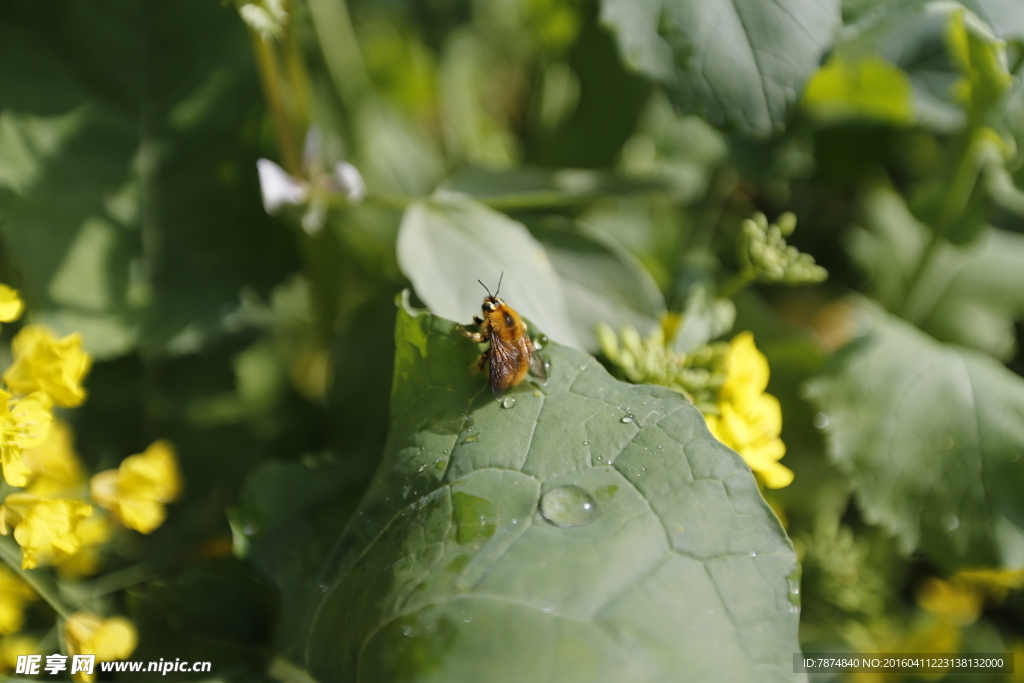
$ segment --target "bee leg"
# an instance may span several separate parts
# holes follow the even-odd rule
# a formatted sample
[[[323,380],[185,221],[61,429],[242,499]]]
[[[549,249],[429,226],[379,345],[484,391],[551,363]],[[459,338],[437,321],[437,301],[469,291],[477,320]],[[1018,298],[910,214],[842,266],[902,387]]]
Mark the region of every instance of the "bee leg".
[[[478,325],[478,326],[483,324],[483,319],[478,316],[473,315],[473,320],[474,324]]]
[[[471,332],[465,329],[460,325],[458,325],[457,328],[466,338],[478,343],[485,341],[484,335],[478,332]]]
[[[484,366],[488,360],[489,356],[489,351],[484,351],[479,357],[476,364],[476,369],[478,372],[482,371]]]

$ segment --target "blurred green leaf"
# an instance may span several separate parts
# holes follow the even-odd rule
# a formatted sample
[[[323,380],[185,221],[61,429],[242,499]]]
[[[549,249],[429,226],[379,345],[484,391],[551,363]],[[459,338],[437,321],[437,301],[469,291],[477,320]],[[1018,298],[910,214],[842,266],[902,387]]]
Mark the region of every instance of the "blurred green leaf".
[[[367,468],[358,461],[339,458],[332,453],[306,454],[300,462],[267,461],[250,471],[236,505],[230,511],[236,553],[247,560],[281,592],[275,651],[300,665],[304,660],[305,643],[314,612],[323,595],[318,576],[336,538],[358,502],[367,481]]]
[[[965,247],[943,246],[935,252],[931,266],[922,274],[916,300],[908,310],[919,322],[921,328],[942,341],[961,344],[987,352],[999,358],[1008,358],[1016,347],[1015,321],[1024,318],[1024,271],[1018,265],[1024,261],[1024,236],[993,228],[987,230],[977,242]],[[862,201],[864,229],[856,229],[850,234],[849,249],[854,259],[870,276],[869,288],[889,310],[898,310],[907,294],[906,286],[929,239],[929,231],[912,217],[899,196],[889,190],[875,189]]]
[[[1024,14],[1020,13],[1019,4],[1014,0],[961,0],[961,4],[965,6],[991,26],[999,37],[1005,39],[1018,39],[1024,36]],[[844,20],[848,23],[853,23],[867,16],[884,14],[895,8],[905,8],[918,7],[928,0],[843,0],[843,10]]]
[[[652,90],[649,81],[623,65],[613,38],[598,22],[596,3],[580,3],[582,19],[579,36],[567,54],[561,83],[546,74],[545,83],[540,83],[541,91],[535,95],[540,105],[534,109],[536,121],[526,135],[524,160],[527,164],[558,168],[602,168],[615,165],[625,141],[632,135]],[[558,93],[553,106],[545,107],[545,100],[551,101],[550,93]],[[569,89],[578,91],[578,97],[569,98]],[[553,116],[544,109],[555,109]],[[578,83],[578,89],[569,83]]]
[[[733,0],[723,3],[710,3],[699,0],[603,0],[602,20],[615,31],[623,57],[630,66],[650,77],[666,83],[678,107],[704,116],[717,126],[760,136],[780,131],[807,77],[813,72],[839,26],[839,0]]]
[[[580,338],[569,319],[565,296],[560,281],[543,248],[522,224],[469,199],[452,197],[413,202],[406,211],[398,236],[397,253],[402,270],[412,282],[418,295],[435,314],[469,323],[472,316],[478,312],[485,293],[478,279],[494,292],[501,274],[505,274],[502,284],[503,299],[537,326],[537,330],[568,345],[580,347]]]
[[[879,120],[877,107],[889,108],[897,104],[891,98],[904,87],[897,86],[894,74],[881,65],[888,64],[904,72],[912,89],[911,109],[916,122],[937,132],[948,133],[958,131],[969,122],[975,125],[990,115],[993,106],[1012,81],[1007,69],[1004,43],[996,38],[991,27],[958,2],[931,3],[910,0],[905,2],[879,3],[859,14],[844,33],[826,70],[835,68],[836,64],[854,65],[857,80],[859,110],[871,120]],[[902,104],[899,117],[891,120],[900,123],[904,121]],[[849,115],[858,110],[850,102],[847,106]],[[870,101],[875,107],[865,106]]]
[[[599,346],[595,330],[602,321],[616,329],[631,325],[645,335],[658,326],[665,309],[664,299],[656,284],[637,259],[611,237],[579,223],[552,216],[530,223],[531,232],[541,242],[561,282],[566,298],[569,318],[587,350],[596,351]]]
[[[809,81],[803,97],[803,105],[816,119],[829,121],[848,120],[876,121],[899,125],[907,125],[913,122],[913,101],[910,81],[904,72],[877,56],[868,56],[853,62],[838,55],[817,72]]]
[[[151,581],[133,588],[127,601],[128,614],[139,627],[143,635],[132,657],[137,661],[182,660],[220,662],[220,670],[213,673],[235,678],[259,676],[266,663],[262,660],[271,639],[275,609],[270,586],[260,579],[245,564],[234,558],[203,559],[184,569],[171,579]],[[137,678],[157,680],[157,675],[143,675]]]
[[[796,561],[779,523],[759,495],[754,479],[740,458],[710,437],[701,415],[678,394],[659,387],[626,385],[613,380],[592,358],[554,343],[546,348],[552,373],[546,388],[522,386],[495,403],[483,378],[468,369],[477,351],[443,317],[399,312],[391,430],[383,464],[358,512],[338,543],[337,560],[325,570],[330,586],[312,629],[308,651],[310,673],[320,681],[515,681],[538,680],[631,682],[682,679],[744,681],[791,680],[791,655],[797,651]]]
[[[123,0],[107,0],[89,8],[68,4],[58,13],[31,3],[12,3],[0,28],[0,158],[0,227],[10,280],[24,290],[35,313],[62,332],[81,330],[88,349],[102,358],[126,353],[140,343],[153,353],[189,349],[223,334],[222,317],[238,303],[240,289],[246,284],[264,292],[297,266],[293,238],[263,212],[255,172],[260,92],[245,30],[233,8],[199,0],[140,8]],[[161,59],[149,58],[158,49]]]
[[[869,523],[880,524],[896,536],[906,552],[919,548],[947,567],[998,566],[1009,560],[1013,545],[1019,545],[1024,522],[1024,502],[1019,494],[1024,478],[1020,444],[1024,441],[1024,381],[987,355],[966,349],[939,344],[909,325],[864,302],[861,315],[870,317],[871,331],[838,353],[823,374],[806,385],[807,396],[827,418],[826,437],[831,458],[850,476],[861,511]]]

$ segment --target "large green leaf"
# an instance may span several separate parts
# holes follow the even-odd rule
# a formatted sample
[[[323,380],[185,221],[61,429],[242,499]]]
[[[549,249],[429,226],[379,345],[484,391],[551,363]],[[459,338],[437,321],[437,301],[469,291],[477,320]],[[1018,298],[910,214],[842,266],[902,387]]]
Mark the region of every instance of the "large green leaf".
[[[546,387],[527,382],[496,403],[482,377],[469,370],[477,350],[443,317],[399,311],[390,436],[381,467],[324,573],[327,590],[312,629],[307,653],[310,672],[321,682],[374,681],[514,682],[547,680],[599,682],[791,680],[798,614],[796,558],[779,523],[763,500],[743,460],[711,437],[699,412],[680,395],[660,387],[627,385],[614,380],[593,358],[555,343],[545,349],[552,373]]]
[[[478,312],[485,293],[478,282],[478,278],[494,292],[502,273],[501,298],[557,341],[576,347],[580,345],[579,337],[568,318],[565,296],[558,278],[543,248],[522,224],[467,198],[444,197],[413,203],[407,210],[401,224],[397,246],[398,259],[404,273],[413,282],[416,292],[435,314],[467,323]]]
[[[532,232],[542,243],[562,284],[567,300],[569,317],[588,351],[596,351],[599,347],[596,331],[597,325],[602,322],[618,329],[628,325],[636,328],[645,336],[658,325],[665,310],[664,299],[654,280],[637,259],[612,237],[581,224],[553,216],[549,216],[530,224]]]
[[[870,275],[870,289],[890,310],[899,311],[917,321],[920,327],[941,341],[966,345],[1005,359],[1016,349],[1015,321],[1024,318],[1024,271],[1018,266],[1024,259],[1024,236],[993,228],[985,231],[977,242],[963,247],[940,245],[933,255],[931,265],[923,272],[913,300],[906,306],[907,284],[929,240],[929,230],[915,220],[899,195],[889,189],[875,188],[866,195],[862,203],[864,228],[852,231],[849,247],[854,260]]]
[[[1024,501],[1019,494],[1024,483],[1024,381],[987,355],[935,342],[915,328],[864,303],[872,323],[870,333],[839,352],[826,372],[807,385],[807,395],[827,418],[827,438],[830,456],[850,476],[859,505],[868,521],[881,524],[897,536],[906,550],[919,548],[949,567],[1019,562],[1024,524]]]
[[[679,107],[703,115],[719,127],[734,128],[749,134],[762,135],[780,131],[807,77],[814,71],[840,23],[839,0],[729,0],[725,2],[706,2],[702,0],[602,0],[602,20],[615,31],[623,57],[634,68],[667,84]]]

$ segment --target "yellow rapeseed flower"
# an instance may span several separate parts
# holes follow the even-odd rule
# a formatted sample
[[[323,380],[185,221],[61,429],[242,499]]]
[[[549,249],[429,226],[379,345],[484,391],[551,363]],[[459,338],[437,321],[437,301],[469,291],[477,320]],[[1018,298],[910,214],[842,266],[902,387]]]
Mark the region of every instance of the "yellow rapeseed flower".
[[[55,418],[43,442],[33,448],[26,448],[21,455],[21,463],[28,471],[29,484],[26,492],[43,498],[53,498],[65,496],[84,484],[86,480],[83,466],[73,446],[73,434],[71,428],[65,423]]]
[[[81,347],[81,337],[75,333],[58,340],[44,326],[30,325],[22,329],[14,338],[11,345],[14,361],[5,372],[3,378],[12,393],[23,395],[38,391],[46,393],[57,406],[74,407],[84,402],[85,392],[81,384],[91,365],[91,358]]]
[[[167,440],[159,440],[150,445],[144,453],[133,455],[125,459],[117,470],[108,470],[94,475],[91,484],[91,496],[96,503],[112,512],[125,526],[144,533],[150,533],[162,524],[166,515],[165,504],[174,500],[180,492],[181,484],[174,448]]]
[[[972,587],[956,582],[948,581],[935,577],[927,577],[917,590],[917,603],[926,611],[956,626],[966,626],[975,622],[980,615],[984,600],[982,595]]]
[[[781,488],[789,485],[794,477],[792,471],[779,463],[786,450],[780,438],[782,423],[781,405],[774,396],[764,393],[768,383],[769,367],[766,358],[756,347],[751,332],[742,332],[732,340],[725,358],[726,378],[720,390],[718,403],[719,415],[705,415],[709,429],[716,438],[739,453],[754,472],[762,477],[768,488]]]
[[[0,322],[10,322],[18,319],[24,308],[24,304],[19,295],[18,291],[4,284],[0,284]]]
[[[6,535],[13,525],[15,539],[23,550],[22,569],[31,569],[40,565],[62,560],[78,551],[82,544],[80,522],[92,514],[91,506],[80,501],[67,499],[47,500],[25,493],[10,494],[5,500],[0,515],[0,533]]]
[[[56,569],[59,575],[64,578],[76,579],[96,575],[103,567],[102,546],[110,540],[112,533],[111,523],[108,517],[95,514],[81,521],[79,528],[81,547],[73,554],[55,564]]]
[[[52,419],[50,408],[50,400],[47,395],[40,392],[33,393],[20,399],[14,399],[7,392],[0,390],[0,461],[2,465],[4,479],[12,486],[21,487],[26,485],[32,472],[23,462],[23,449],[40,445],[45,439],[49,431]]]
[[[32,638],[20,635],[8,635],[0,639],[0,674],[6,675],[16,670],[18,656],[25,655],[42,654],[37,642]]]
[[[127,659],[135,649],[138,638],[136,628],[131,621],[123,617],[104,618],[96,614],[85,612],[75,612],[64,622],[64,638],[68,654],[72,656],[77,655],[95,655],[97,661],[111,661]],[[95,675],[79,675],[78,681],[94,681]]]
[[[23,625],[25,604],[39,597],[31,587],[4,564],[0,564],[0,635],[7,635],[19,631]]]
[[[1024,588],[1024,568],[1011,570],[1007,569],[983,569],[960,570],[949,580],[952,584],[969,588],[990,600],[998,603],[1003,601],[1009,592]]]

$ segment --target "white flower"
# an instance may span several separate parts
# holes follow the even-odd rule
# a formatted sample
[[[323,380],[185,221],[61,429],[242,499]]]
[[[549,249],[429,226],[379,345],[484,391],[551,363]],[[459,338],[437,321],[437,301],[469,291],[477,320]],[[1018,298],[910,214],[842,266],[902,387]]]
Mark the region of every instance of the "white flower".
[[[264,207],[268,214],[274,214],[284,205],[302,205],[308,200],[308,193],[304,182],[298,180],[289,175],[281,166],[267,159],[261,158],[256,161]]]
[[[366,185],[358,169],[348,162],[338,162],[335,167],[335,177],[338,189],[342,193],[346,196],[350,204],[358,204],[366,197]]]

